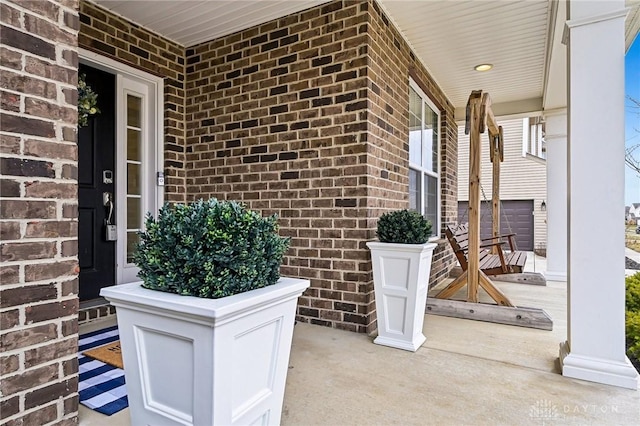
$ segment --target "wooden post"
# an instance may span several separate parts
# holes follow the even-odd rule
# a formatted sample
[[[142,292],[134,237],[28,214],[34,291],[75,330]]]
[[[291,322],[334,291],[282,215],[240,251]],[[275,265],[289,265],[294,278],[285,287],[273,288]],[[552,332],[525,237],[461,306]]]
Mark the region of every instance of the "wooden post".
[[[469,185],[469,213],[468,243],[467,296],[467,302],[478,303],[478,289],[480,285],[485,289],[498,304],[506,306],[512,306],[511,302],[491,283],[490,279],[483,274],[479,267],[480,239],[480,209],[481,205],[480,182],[481,172],[480,163],[482,150],[481,143],[481,135],[486,127],[491,140],[495,136],[494,142],[498,149],[498,152],[491,153],[495,160],[499,160],[502,156],[501,148],[502,144],[500,139],[501,131],[496,121],[491,108],[491,99],[488,93],[480,91],[472,91],[468,101],[467,110],[469,114],[465,128],[470,132]],[[494,191],[499,191],[499,187],[494,186]],[[499,197],[496,198],[499,206]]]
[[[480,136],[486,127],[490,136],[498,135],[495,140],[489,139],[496,144],[497,149],[492,147],[492,156],[499,154],[499,159],[502,159],[502,149],[501,130],[497,125],[491,109],[491,100],[488,94],[481,91],[473,91],[470,96],[466,108],[465,133],[470,135],[469,184],[469,194],[467,267],[466,271],[435,296],[437,298],[444,299],[452,296],[467,284],[467,302],[478,303],[478,289],[480,285],[500,306],[514,306],[500,290],[495,287],[491,281],[480,269],[479,261],[480,249],[480,205],[481,201],[480,174],[481,143]]]
[[[481,117],[481,107],[482,91],[473,91],[469,99],[471,111],[470,118],[470,147],[469,151],[470,155],[469,166],[469,194],[468,217],[469,221],[468,242],[468,264],[467,287],[467,301],[477,303],[478,299],[479,273],[480,229],[480,175],[481,143],[480,138],[483,121]]]
[[[500,130],[494,115],[491,108],[491,99],[489,93],[484,93],[482,99],[483,109],[483,115],[482,119],[485,124],[490,134],[497,135],[500,133]],[[481,127],[481,132],[484,132],[484,127],[485,126]]]
[[[501,155],[500,151],[502,135],[502,126],[499,127],[500,132],[497,134],[490,134],[492,154],[491,156],[492,166],[492,236],[496,239],[500,234],[500,172]],[[498,248],[493,246],[493,254],[497,254]]]

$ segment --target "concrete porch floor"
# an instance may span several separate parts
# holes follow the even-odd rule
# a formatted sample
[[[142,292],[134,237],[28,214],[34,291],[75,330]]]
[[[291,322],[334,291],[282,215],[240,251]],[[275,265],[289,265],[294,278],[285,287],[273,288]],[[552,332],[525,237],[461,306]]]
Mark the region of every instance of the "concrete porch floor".
[[[516,305],[544,308],[554,319],[554,331],[545,331],[430,315],[425,318],[424,332],[428,341],[415,353],[374,345],[370,336],[299,323],[295,327],[282,419],[282,425],[365,425],[489,424],[494,425],[587,424],[640,425],[640,392],[561,377],[558,361],[558,344],[566,339],[566,282],[548,282],[547,287],[501,282],[496,283]],[[108,418],[80,405],[80,425],[130,425],[128,409]],[[531,253],[527,270],[544,270],[544,258],[535,257],[535,269]]]

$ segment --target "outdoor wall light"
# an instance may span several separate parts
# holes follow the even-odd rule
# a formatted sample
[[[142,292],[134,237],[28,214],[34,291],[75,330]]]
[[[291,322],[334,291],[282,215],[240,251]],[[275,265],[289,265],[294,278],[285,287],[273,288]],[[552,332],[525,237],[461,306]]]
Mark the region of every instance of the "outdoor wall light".
[[[540,207],[541,209],[541,211],[545,212],[546,210],[546,202],[543,200]]]
[[[474,67],[474,70],[481,72],[488,71],[492,69],[494,65],[490,64],[479,64]]]

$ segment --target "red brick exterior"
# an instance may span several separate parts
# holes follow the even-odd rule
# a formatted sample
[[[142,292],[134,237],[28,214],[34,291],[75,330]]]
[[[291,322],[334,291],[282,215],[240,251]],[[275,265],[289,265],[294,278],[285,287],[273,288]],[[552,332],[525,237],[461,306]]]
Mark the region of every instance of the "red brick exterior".
[[[283,233],[293,239],[281,273],[311,279],[312,287],[300,301],[299,320],[366,333],[376,329],[370,255],[364,243],[375,238],[376,218],[386,210],[408,207],[408,82],[411,75],[440,109],[442,121],[441,177],[442,224],[455,221],[456,202],[457,135],[452,106],[375,2],[334,2],[275,20],[228,36],[185,49],[90,3],[82,2],[80,46],[165,78],[166,154],[168,202],[212,197],[240,200],[265,214],[279,214]],[[434,254],[431,283],[439,282],[447,274],[454,257],[443,240]]]
[[[312,286],[300,300],[299,320],[361,332],[371,332],[376,328],[370,255],[365,243],[375,238],[376,218],[385,211],[408,207],[408,128],[409,78],[411,73],[440,108],[442,120],[442,179],[443,223],[455,221],[457,130],[452,106],[375,2],[333,2],[187,49],[186,91],[187,192],[189,200],[212,197],[239,200],[264,214],[279,214],[282,232],[293,239],[282,273],[311,279]],[[442,279],[453,260],[447,245],[442,241],[434,257],[432,283]]]
[[[0,360],[0,423],[8,425],[31,424],[77,424],[78,347],[77,206],[76,92],[78,59],[77,50],[78,15],[76,0],[40,1],[6,0],[0,5],[1,37],[0,91],[2,112],[0,118],[0,193],[0,236],[2,240],[0,278],[1,355]]]
[[[76,0],[35,1],[9,0],[0,5],[2,27],[1,68],[1,194],[1,303],[2,334],[0,419],[7,424],[75,423],[77,419],[77,342],[78,324],[76,88],[78,60],[77,45],[164,78],[166,200],[178,202],[210,197],[239,200],[264,214],[279,214],[283,234],[293,239],[282,269],[282,274],[311,279],[312,286],[299,301],[298,320],[360,332],[376,330],[371,263],[366,242],[375,239],[376,218],[385,211],[408,207],[408,84],[411,76],[440,109],[442,123],[441,192],[443,226],[456,220],[457,131],[453,107],[374,0],[355,2],[339,0],[187,49],[90,3]],[[442,280],[454,260],[445,241],[440,241],[432,264],[431,284]]]
[[[375,169],[369,191],[370,206],[374,211],[373,217],[377,217],[389,208],[406,208],[408,204],[408,167],[409,80],[413,79],[440,111],[441,121],[440,172],[441,228],[433,233],[444,236],[445,225],[457,222],[457,140],[458,128],[454,118],[454,108],[394,26],[373,0],[370,4],[369,26],[370,46],[370,89],[369,94],[371,102],[370,123],[372,130],[370,153],[368,164]],[[447,277],[455,258],[447,241],[441,239],[433,255],[430,284],[435,285]],[[384,204],[379,203],[381,199],[387,200]]]

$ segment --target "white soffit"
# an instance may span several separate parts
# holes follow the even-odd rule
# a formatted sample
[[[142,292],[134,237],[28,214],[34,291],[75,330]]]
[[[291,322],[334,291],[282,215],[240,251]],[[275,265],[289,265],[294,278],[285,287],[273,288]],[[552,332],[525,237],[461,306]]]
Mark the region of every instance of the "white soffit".
[[[505,114],[542,109],[545,69],[554,66],[546,65],[550,22],[551,0],[378,0],[433,77],[457,109],[464,108],[471,90],[484,90],[491,94],[494,105],[502,104]],[[328,2],[328,0],[89,0],[186,47],[192,46]],[[626,0],[626,6],[631,8],[626,23],[627,49],[640,29],[640,0]],[[495,67],[489,72],[477,72],[472,67],[482,63],[491,63]]]
[[[92,0],[97,4],[186,47],[208,41],[294,13],[325,3],[328,0],[190,0]]]
[[[625,33],[626,45],[626,49],[628,50],[636,37],[637,37],[640,30],[640,0],[626,0],[626,6],[630,9],[626,21],[626,29]]]
[[[402,1],[396,0],[381,0],[382,4],[445,93],[456,108],[464,107],[472,90],[484,90],[491,95],[493,103],[511,103],[524,100],[540,100],[542,95],[550,4],[549,0],[505,1],[457,1],[425,0]],[[476,72],[474,66],[484,63],[494,64],[494,68],[487,72]]]

